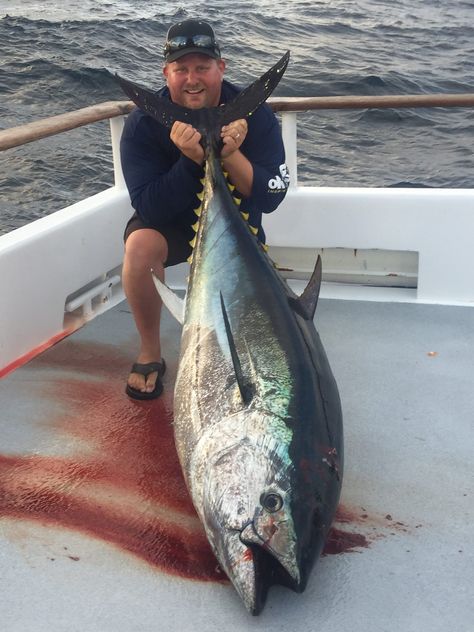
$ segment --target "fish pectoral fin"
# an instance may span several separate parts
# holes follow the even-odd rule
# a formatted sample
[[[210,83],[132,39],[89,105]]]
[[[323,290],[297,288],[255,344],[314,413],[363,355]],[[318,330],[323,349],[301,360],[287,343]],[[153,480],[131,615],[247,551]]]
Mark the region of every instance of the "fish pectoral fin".
[[[220,292],[221,307],[224,321],[225,328],[235,374],[243,402],[246,405],[250,404],[254,394],[254,389],[251,383],[244,377],[240,360],[232,333],[228,316],[223,299],[222,292]]]
[[[184,321],[185,304],[185,300],[181,298],[172,290],[156,276],[152,270],[152,275],[153,281],[159,295],[170,312],[178,322],[182,325]]]
[[[292,308],[306,320],[313,320],[319,296],[322,276],[322,265],[321,258],[319,254],[314,269],[308,284],[300,297],[289,297],[289,302]]]

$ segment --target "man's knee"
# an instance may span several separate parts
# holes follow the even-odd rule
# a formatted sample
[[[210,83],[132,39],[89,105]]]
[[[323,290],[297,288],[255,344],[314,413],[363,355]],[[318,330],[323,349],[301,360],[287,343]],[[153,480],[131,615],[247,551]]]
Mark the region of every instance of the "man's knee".
[[[148,269],[158,265],[163,265],[167,258],[168,252],[167,242],[161,233],[153,229],[144,228],[136,230],[129,235],[125,243],[125,260],[128,265],[139,268],[143,267]]]

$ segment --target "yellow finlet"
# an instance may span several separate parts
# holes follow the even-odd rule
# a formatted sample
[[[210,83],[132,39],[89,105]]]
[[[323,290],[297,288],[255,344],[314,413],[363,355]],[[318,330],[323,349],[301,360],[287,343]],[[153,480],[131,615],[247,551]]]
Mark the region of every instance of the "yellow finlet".
[[[197,198],[202,202],[202,201],[204,197],[204,189],[203,191],[196,193]]]
[[[249,218],[249,213],[245,212],[241,212],[241,215],[246,222]]]
[[[230,191],[231,192],[235,190],[235,186],[232,184],[228,183],[228,187]]]
[[[242,200],[240,199],[242,198],[238,198],[234,196],[233,195],[233,199],[236,205],[239,206],[240,206]]]
[[[196,231],[197,233],[199,226],[199,219],[196,223],[191,225],[191,226],[195,233]]]
[[[200,205],[200,206],[195,209],[194,208],[194,212],[199,218],[201,215],[202,209],[202,205]]]
[[[193,248],[195,247],[196,243],[196,236],[194,236],[194,237],[190,242],[189,240],[189,245]]]
[[[187,262],[190,264],[192,263],[193,259],[193,254],[192,254],[187,258]]]
[[[268,252],[269,248],[269,247],[266,243],[260,242],[260,244],[262,248],[265,252]]]
[[[254,235],[257,235],[258,231],[258,228],[254,227],[249,224],[249,227],[251,231]]]

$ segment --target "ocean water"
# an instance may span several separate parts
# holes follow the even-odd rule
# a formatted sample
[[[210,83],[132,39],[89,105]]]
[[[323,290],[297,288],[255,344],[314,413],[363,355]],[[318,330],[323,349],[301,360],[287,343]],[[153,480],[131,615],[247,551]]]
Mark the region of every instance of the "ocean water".
[[[144,0],[71,0],[59,7],[56,1],[0,1],[0,128],[6,128],[109,100],[125,99],[110,73],[115,72],[154,88],[162,85],[161,48],[169,24],[186,17],[202,17],[213,23],[228,64],[226,77],[240,85],[246,85],[273,64],[288,48],[291,52],[291,62],[275,94],[282,96],[369,95],[474,92],[474,0],[296,0],[284,2],[274,0],[149,2]],[[319,186],[415,186],[464,188],[474,186],[474,110],[463,108],[319,111],[299,116],[300,181]],[[110,186],[113,180],[108,123],[103,122],[0,153],[0,233],[4,233]]]

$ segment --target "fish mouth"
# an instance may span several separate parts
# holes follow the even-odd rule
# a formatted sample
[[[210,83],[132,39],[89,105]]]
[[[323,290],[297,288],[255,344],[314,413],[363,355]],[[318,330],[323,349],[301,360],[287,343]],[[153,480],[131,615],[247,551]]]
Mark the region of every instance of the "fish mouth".
[[[226,572],[249,612],[253,615],[259,615],[265,604],[269,588],[273,585],[279,584],[300,593],[300,581],[299,570],[296,563],[290,564],[288,560],[280,560],[256,535],[252,523],[240,531],[234,531],[232,535],[232,561],[225,565]]]

